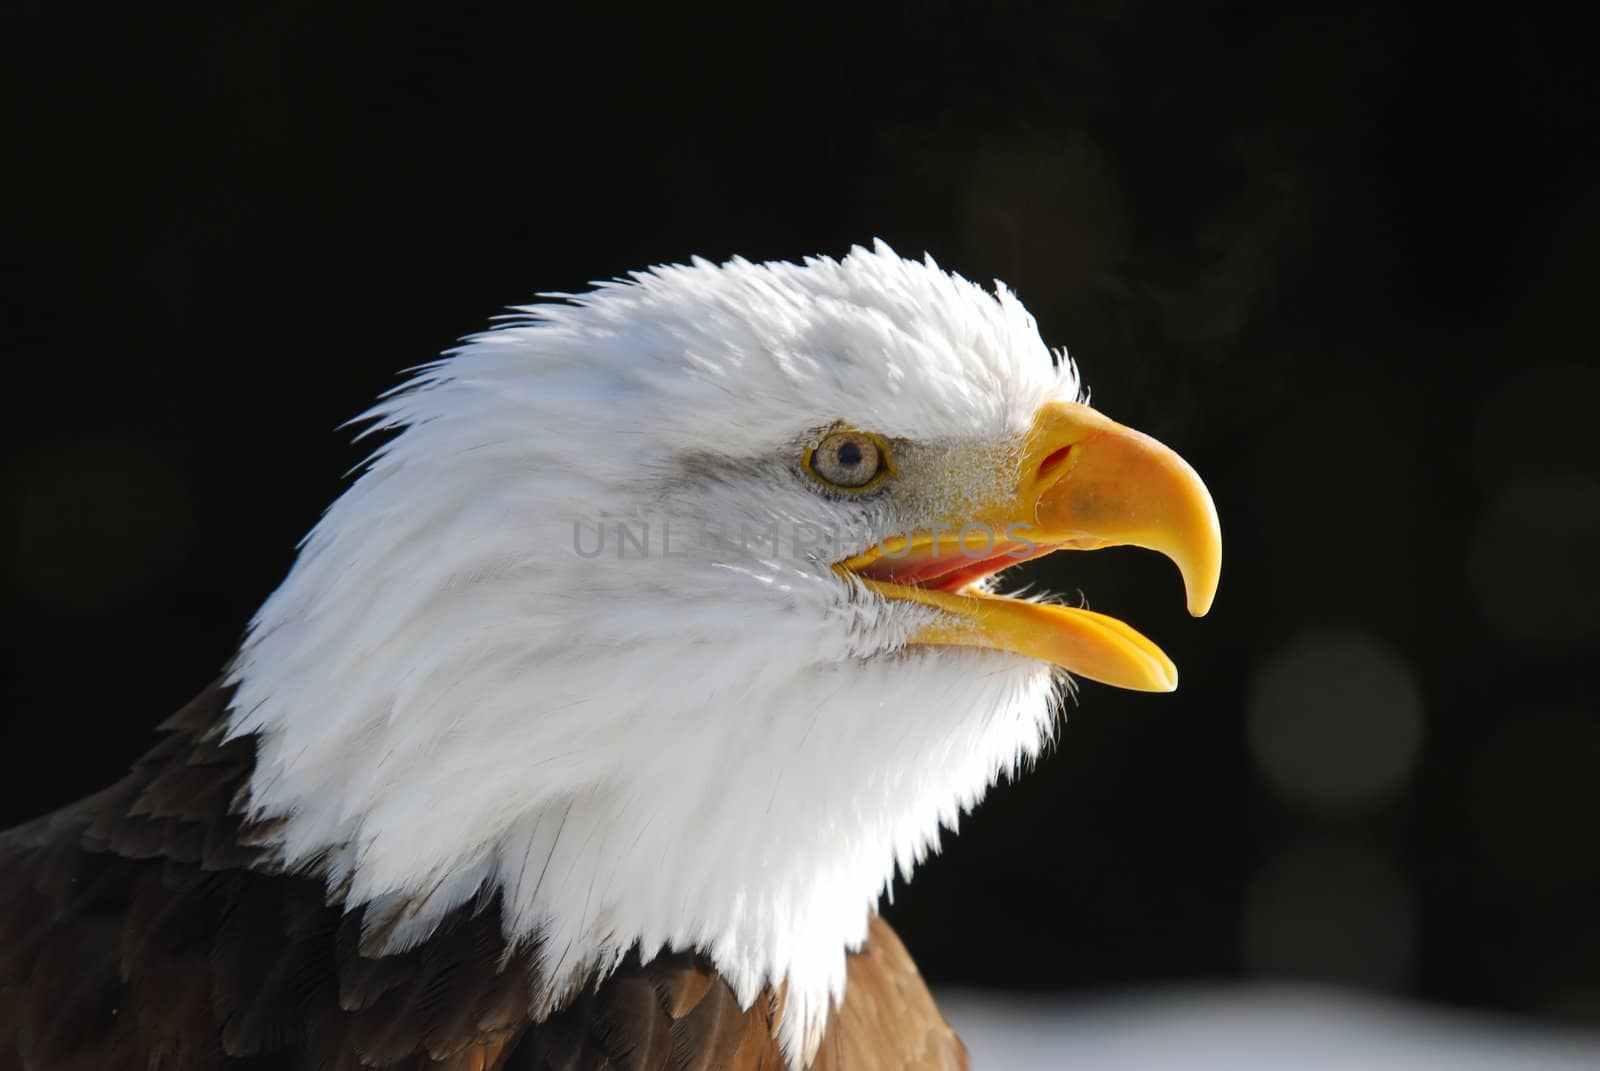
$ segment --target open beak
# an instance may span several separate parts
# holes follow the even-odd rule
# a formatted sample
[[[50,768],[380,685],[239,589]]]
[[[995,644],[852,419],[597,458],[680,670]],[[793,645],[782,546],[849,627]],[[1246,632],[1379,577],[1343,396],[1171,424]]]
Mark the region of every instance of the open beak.
[[[1010,651],[1061,666],[1076,675],[1133,690],[1170,691],[1177,687],[1177,669],[1157,646],[1122,621],[1086,610],[1004,597],[981,590],[977,582],[1019,562],[1064,549],[1089,550],[1129,544],[1158,551],[1176,563],[1184,579],[1189,612],[1198,617],[1209,610],[1220,579],[1221,533],[1212,497],[1194,470],[1173,451],[1146,435],[1120,425],[1082,404],[1057,402],[1042,407],[1024,443],[1014,496],[969,516],[950,518],[926,531],[891,538],[836,566],[884,598],[918,603],[943,611],[938,620],[915,633],[912,643],[982,647]]]

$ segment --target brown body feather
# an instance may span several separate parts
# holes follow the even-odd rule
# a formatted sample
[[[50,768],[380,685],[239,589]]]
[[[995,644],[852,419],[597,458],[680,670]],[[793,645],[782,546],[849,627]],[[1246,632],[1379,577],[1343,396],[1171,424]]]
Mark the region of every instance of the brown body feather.
[[[506,956],[497,901],[469,904],[455,911],[427,942],[401,955],[369,956],[360,952],[361,912],[330,903],[320,879],[274,872],[236,806],[255,762],[252,740],[218,741],[229,692],[211,687],[164,725],[167,735],[123,780],[100,794],[0,837],[0,1071],[196,1071],[215,1068],[350,1071],[373,1067],[438,1071],[780,1071],[785,1065],[772,1034],[778,995],[768,993],[745,1011],[705,957],[689,953],[662,955],[643,965],[632,955],[610,976],[538,1022],[533,1018],[532,951]],[[815,1064],[817,1071],[899,1071],[966,1068],[966,1055],[892,930],[874,917],[867,946],[850,959],[846,1000],[834,1012]]]

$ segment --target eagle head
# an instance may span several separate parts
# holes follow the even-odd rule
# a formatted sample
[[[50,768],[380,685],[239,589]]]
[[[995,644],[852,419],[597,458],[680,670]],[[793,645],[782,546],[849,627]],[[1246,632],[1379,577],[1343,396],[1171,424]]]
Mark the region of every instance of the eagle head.
[[[1068,673],[1148,691],[1175,687],[1175,669],[1156,646],[1120,621],[1082,609],[994,593],[1002,568],[1051,551],[1133,544],[1160,550],[1180,566],[1192,613],[1205,613],[1219,580],[1220,540],[1215,510],[1198,476],[1170,450],[1086,407],[1075,365],[1046,348],[1029,313],[1002,285],[994,293],[881,245],[835,260],[666,266],[524,308],[418,372],[368,413],[369,430],[388,436],[306,539],[286,580],[258,611],[234,666],[229,732],[258,740],[247,809],[273,829],[271,848],[285,866],[319,873],[347,907],[364,906],[369,941],[382,951],[411,946],[470,896],[498,904],[507,938],[536,949],[540,997],[553,1007],[635,947],[645,959],[666,948],[703,950],[746,1004],[769,985],[786,993],[779,1035],[790,1055],[811,1053],[882,891],[924,857],[997,778],[1035,755],[1050,735]]]

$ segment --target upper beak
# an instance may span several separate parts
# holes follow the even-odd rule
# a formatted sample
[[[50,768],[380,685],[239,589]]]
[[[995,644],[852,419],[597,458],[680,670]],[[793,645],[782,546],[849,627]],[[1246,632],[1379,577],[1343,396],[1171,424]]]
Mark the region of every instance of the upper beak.
[[[1041,410],[1030,434],[1030,444],[1024,462],[1025,483],[1017,504],[1024,508],[1031,499],[1040,542],[1084,542],[1078,550],[1127,544],[1157,551],[1176,563],[1184,580],[1188,610],[1195,617],[1208,613],[1221,578],[1221,531],[1213,500],[1198,474],[1179,455],[1152,437],[1121,425],[1085,405],[1055,402]]]
[[[974,581],[1023,560],[1061,549],[1089,550],[1118,545],[1140,546],[1160,552],[1176,563],[1184,580],[1189,611],[1198,617],[1209,610],[1219,583],[1221,564],[1220,528],[1212,498],[1194,470],[1169,448],[1078,403],[1050,403],[1040,410],[1021,450],[1014,494],[970,516],[945,519],[929,528],[933,535],[911,534],[886,541],[839,565],[884,597],[923,604],[943,611],[936,622],[917,631],[912,643],[976,646],[1011,651],[1061,666],[1085,677],[1136,690],[1169,691],[1177,686],[1177,670],[1159,647],[1119,620],[1083,609],[1011,599],[972,589]],[[970,553],[971,540],[937,533],[968,532],[976,525],[994,536],[981,555]]]

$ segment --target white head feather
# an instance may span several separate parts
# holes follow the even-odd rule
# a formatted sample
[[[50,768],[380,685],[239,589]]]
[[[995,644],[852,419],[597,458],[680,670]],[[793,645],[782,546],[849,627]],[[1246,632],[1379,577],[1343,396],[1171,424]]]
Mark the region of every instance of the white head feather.
[[[257,614],[235,665],[230,733],[259,735],[250,813],[282,820],[275,846],[288,866],[323,870],[332,891],[384,921],[383,948],[414,944],[469,896],[499,889],[508,938],[537,941],[549,1005],[637,945],[646,959],[663,949],[704,949],[746,1004],[766,985],[788,985],[780,1037],[791,1058],[810,1058],[881,892],[916,863],[1000,775],[1036,753],[1052,728],[1054,669],[1007,652],[905,646],[929,610],[879,599],[833,573],[831,561],[1003,489],[1019,441],[1042,403],[1078,396],[1076,370],[1046,349],[1028,312],[1001,286],[996,294],[879,245],[834,262],[664,266],[556,303],[534,305],[422,370],[368,413],[374,428],[396,432],[307,538],[288,578]],[[865,499],[822,494],[797,461],[806,439],[839,422],[905,442],[893,491]],[[818,527],[837,531],[844,555],[812,545]]]

